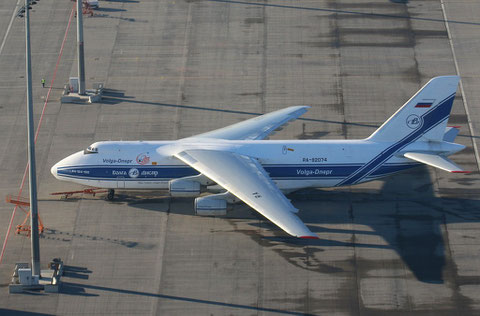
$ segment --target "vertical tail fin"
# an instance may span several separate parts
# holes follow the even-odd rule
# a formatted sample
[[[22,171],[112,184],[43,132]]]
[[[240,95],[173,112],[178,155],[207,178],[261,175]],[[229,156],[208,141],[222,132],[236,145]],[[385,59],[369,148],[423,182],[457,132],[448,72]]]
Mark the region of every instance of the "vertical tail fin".
[[[412,141],[421,138],[427,140],[442,141],[460,78],[457,76],[441,76],[432,79],[409,100],[379,128],[367,139],[381,142],[398,141],[407,138]]]

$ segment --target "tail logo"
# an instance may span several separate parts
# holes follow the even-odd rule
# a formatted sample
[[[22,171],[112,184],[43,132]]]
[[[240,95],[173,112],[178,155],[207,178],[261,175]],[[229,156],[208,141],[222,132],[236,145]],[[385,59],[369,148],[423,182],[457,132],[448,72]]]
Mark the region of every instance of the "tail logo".
[[[422,119],[418,116],[414,114],[410,115],[409,115],[406,120],[406,124],[409,128],[414,129],[415,129],[419,128],[422,124]]]

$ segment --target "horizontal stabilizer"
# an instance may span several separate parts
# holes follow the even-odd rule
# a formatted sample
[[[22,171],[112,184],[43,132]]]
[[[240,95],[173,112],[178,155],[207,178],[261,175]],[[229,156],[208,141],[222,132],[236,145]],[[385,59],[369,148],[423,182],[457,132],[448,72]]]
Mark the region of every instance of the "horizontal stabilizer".
[[[459,166],[455,163],[446,157],[442,156],[433,153],[421,152],[423,153],[415,152],[408,152],[403,154],[405,157],[431,166],[450,172],[457,173],[469,173],[469,171],[465,171]]]

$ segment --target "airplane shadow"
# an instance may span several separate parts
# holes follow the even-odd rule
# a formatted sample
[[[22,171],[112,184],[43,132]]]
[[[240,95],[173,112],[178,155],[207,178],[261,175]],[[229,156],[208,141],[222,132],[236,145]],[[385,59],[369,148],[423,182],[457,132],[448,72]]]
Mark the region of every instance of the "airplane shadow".
[[[349,210],[343,210],[343,214],[335,214],[328,210],[320,210],[313,212],[300,212],[300,216],[307,224],[320,224],[310,228],[316,233],[343,234],[348,234],[352,236],[351,244],[346,247],[374,247],[374,245],[359,245],[356,240],[369,235],[381,237],[390,249],[394,250],[401,258],[418,280],[427,283],[444,283],[444,276],[445,268],[452,265],[448,240],[443,240],[449,236],[443,232],[447,230],[447,225],[454,223],[480,222],[480,200],[436,196],[426,167],[422,166],[408,173],[401,174],[385,179],[381,190],[377,192],[367,192],[344,190],[329,191],[313,190],[305,190],[291,195],[292,200],[298,202],[304,200],[321,202],[326,201],[342,203]],[[370,227],[371,231],[348,229],[326,228],[321,225],[350,224],[354,227]],[[320,245],[325,247],[321,240],[310,240],[300,242],[305,246],[313,246]]]
[[[385,178],[381,190],[369,189],[342,188],[331,190],[302,190],[288,195],[294,205],[301,210],[298,215],[312,231],[319,234],[320,239],[316,240],[292,238],[244,204],[236,204],[225,218],[232,224],[232,232],[239,232],[247,235],[263,247],[270,247],[291,263],[303,268],[320,272],[342,272],[341,268],[328,266],[319,261],[306,266],[299,263],[299,258],[310,257],[328,247],[345,247],[355,249],[364,248],[395,251],[419,281],[430,283],[444,283],[444,271],[447,265],[451,265],[448,246],[448,240],[444,240],[446,225],[454,223],[480,222],[480,200],[467,199],[458,197],[439,197],[435,194],[427,167],[421,166],[409,172]],[[132,207],[153,211],[158,211],[193,216],[193,199],[180,199],[161,196],[143,198],[140,193],[131,195],[127,191],[124,195],[120,195],[116,203],[126,203]],[[357,229],[331,228],[331,224],[345,227],[345,223],[355,227],[370,227],[370,230]],[[259,234],[258,227],[269,230],[273,233],[274,237],[266,237]],[[247,221],[251,229],[239,229],[235,223]],[[369,236],[380,237],[385,242],[370,242]],[[330,238],[336,236],[352,235],[349,240]],[[191,208],[184,206],[186,201],[192,202]],[[329,233],[329,239],[322,238],[323,233]],[[175,206],[180,203],[182,207]]]

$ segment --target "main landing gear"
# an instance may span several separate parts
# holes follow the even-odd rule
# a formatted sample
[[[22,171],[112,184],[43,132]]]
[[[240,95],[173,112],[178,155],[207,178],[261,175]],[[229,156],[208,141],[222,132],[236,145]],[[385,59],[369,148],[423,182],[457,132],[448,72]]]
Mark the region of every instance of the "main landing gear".
[[[114,189],[109,189],[106,198],[108,201],[112,201],[114,198],[115,193]]]

